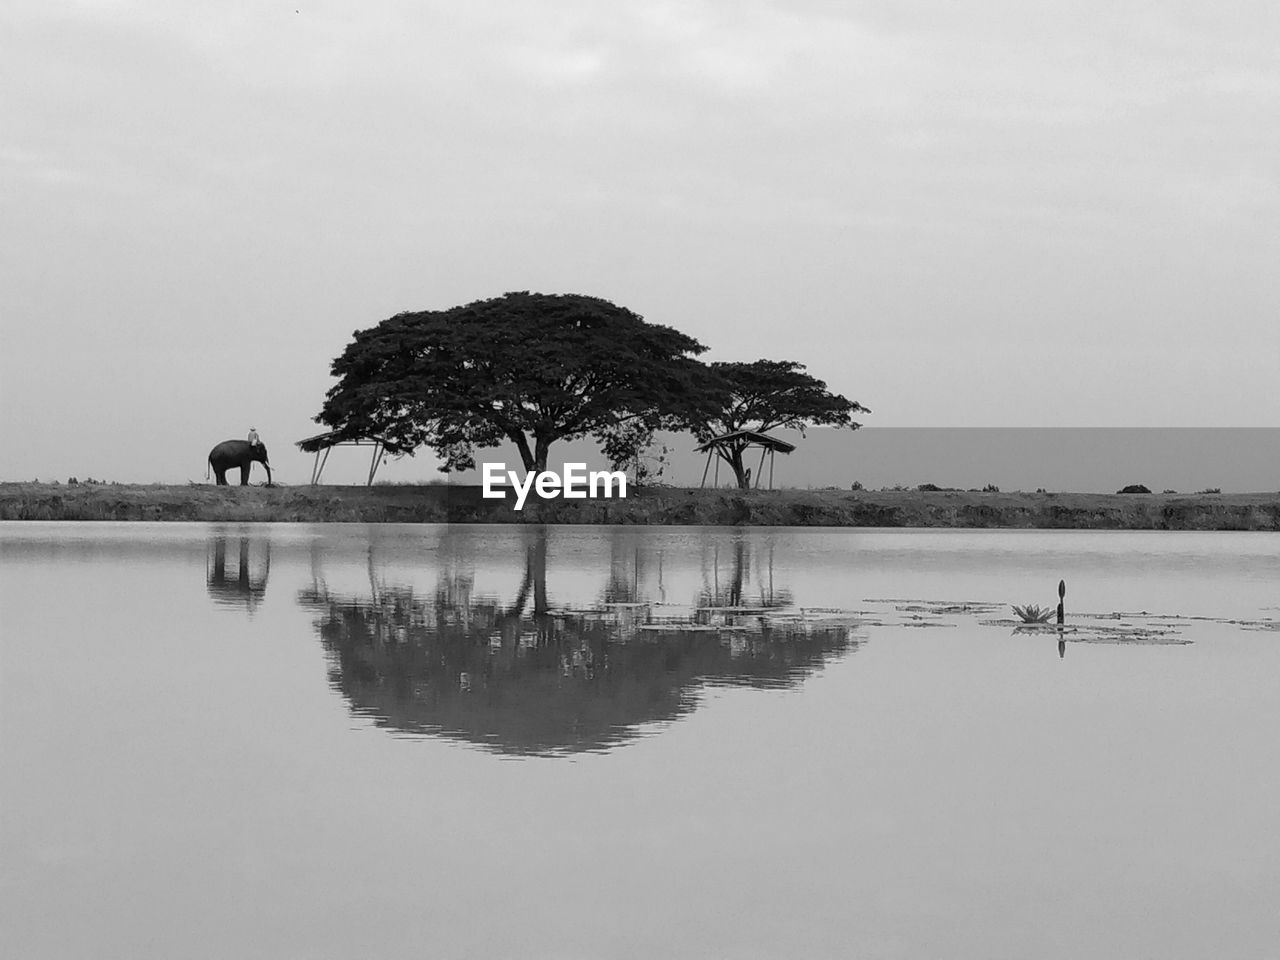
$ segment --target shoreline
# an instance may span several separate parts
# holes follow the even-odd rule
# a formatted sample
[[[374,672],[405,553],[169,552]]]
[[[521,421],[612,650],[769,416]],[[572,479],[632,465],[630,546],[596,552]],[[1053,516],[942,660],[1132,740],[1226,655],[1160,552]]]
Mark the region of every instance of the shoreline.
[[[890,527],[910,528],[1280,531],[1280,493],[1174,494],[1124,494],[890,490],[783,489],[775,491],[646,487],[618,500],[539,500],[532,494],[523,511],[514,511],[511,500],[482,499],[479,487],[448,484],[292,487],[183,485],[0,483],[0,521],[332,522],[379,523],[500,523]]]

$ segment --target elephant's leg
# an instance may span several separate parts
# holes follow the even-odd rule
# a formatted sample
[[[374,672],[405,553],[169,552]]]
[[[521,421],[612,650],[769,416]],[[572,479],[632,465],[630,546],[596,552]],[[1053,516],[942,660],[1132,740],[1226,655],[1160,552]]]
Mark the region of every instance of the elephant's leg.
[[[248,485],[250,477],[252,465],[252,461],[251,460],[241,465],[241,477],[240,486]]]
[[[219,468],[215,467],[216,485],[228,485],[225,468]]]

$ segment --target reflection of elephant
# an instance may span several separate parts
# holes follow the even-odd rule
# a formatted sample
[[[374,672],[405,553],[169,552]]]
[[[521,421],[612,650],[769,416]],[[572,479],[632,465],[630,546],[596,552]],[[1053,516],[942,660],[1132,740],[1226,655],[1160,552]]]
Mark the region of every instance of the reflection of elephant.
[[[226,470],[237,467],[241,470],[241,485],[248,485],[251,467],[254,461],[262,462],[267,472],[267,483],[271,484],[271,473],[266,446],[261,443],[252,445],[245,440],[227,440],[217,445],[210,451],[208,462],[216,478],[217,485],[227,485]]]
[[[270,541],[257,541],[257,548],[252,551],[256,556],[251,559],[251,538],[241,536],[238,540],[236,561],[228,572],[227,553],[227,537],[220,535],[210,539],[206,567],[206,584],[209,595],[215,602],[247,607],[251,613],[265,595],[270,566]]]

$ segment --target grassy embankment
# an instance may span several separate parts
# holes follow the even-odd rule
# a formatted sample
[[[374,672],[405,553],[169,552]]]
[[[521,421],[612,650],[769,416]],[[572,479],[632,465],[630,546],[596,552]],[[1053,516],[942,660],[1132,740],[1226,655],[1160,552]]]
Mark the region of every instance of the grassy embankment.
[[[481,499],[479,487],[423,486],[219,487],[211,485],[72,485],[0,483],[0,520],[307,522],[451,522],[758,525],[1088,529],[1280,530],[1280,493],[1228,494],[1113,494],[803,490],[753,491],[652,488],[633,493],[625,500],[530,501],[520,513],[509,502]]]

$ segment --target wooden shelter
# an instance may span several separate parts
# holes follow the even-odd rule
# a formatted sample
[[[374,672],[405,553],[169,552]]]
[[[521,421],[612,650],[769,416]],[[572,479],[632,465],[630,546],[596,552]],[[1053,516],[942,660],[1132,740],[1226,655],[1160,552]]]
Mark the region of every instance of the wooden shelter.
[[[367,485],[371,486],[378,466],[386,453],[414,455],[412,450],[381,437],[357,437],[347,436],[335,431],[329,431],[297,442],[297,446],[304,452],[315,453],[311,483],[312,487],[317,485],[332,448],[338,446],[370,446],[374,447],[368,475]]]
[[[713,456],[717,457],[714,483],[718,486],[719,458],[731,463],[735,454],[740,455],[748,449],[757,446],[761,448],[761,457],[755,473],[755,488],[759,487],[765,456],[769,457],[769,490],[773,489],[774,456],[778,452],[789,454],[796,449],[795,445],[766,434],[744,430],[740,430],[714,438],[695,448],[696,453],[707,452],[707,462],[700,486],[704,487]]]

